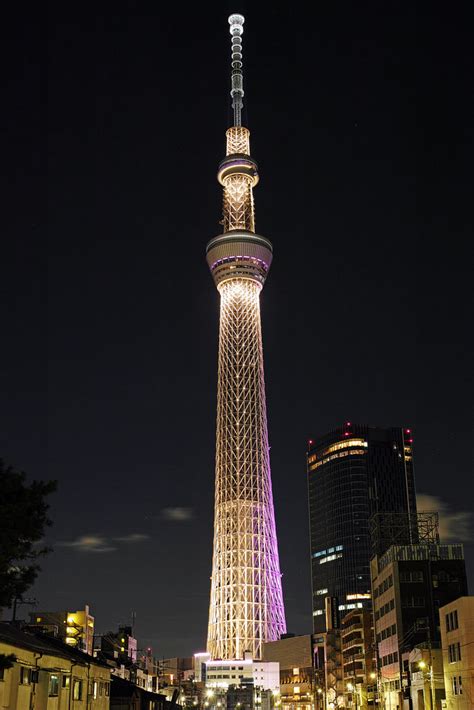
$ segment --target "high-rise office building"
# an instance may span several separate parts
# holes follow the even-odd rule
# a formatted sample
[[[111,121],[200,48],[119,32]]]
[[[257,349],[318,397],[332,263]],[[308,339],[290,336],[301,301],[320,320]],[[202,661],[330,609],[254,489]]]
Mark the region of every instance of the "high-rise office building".
[[[342,427],[309,442],[307,457],[310,524],[314,632],[326,630],[325,597],[329,596],[337,599],[340,612],[371,606],[370,560],[373,554],[382,554],[393,539],[393,529],[397,527],[399,545],[417,542],[417,525],[413,462],[413,437],[411,429],[401,428],[381,429],[346,422]]]
[[[233,126],[228,128],[226,157],[219,164],[218,179],[223,188],[223,233],[207,244],[207,261],[220,296],[215,492],[214,537],[207,649],[213,659],[242,659],[247,650],[255,660],[260,658],[263,642],[277,639],[286,630],[273,504],[268,440],[259,295],[265,282],[272,259],[272,246],[269,240],[255,233],[253,190],[258,181],[257,165],[250,155],[249,130],[242,125],[241,116],[243,103],[242,40],[244,17],[234,13],[229,18],[232,49],[231,91],[233,111]]]

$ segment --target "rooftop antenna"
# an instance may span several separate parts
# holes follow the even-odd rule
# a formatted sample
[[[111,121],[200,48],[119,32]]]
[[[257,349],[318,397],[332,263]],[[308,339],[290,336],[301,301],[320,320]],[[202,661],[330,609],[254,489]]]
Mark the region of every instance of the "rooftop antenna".
[[[245,20],[243,15],[234,13],[229,16],[228,20],[230,27],[232,54],[231,52],[231,64],[232,68],[231,81],[231,90],[232,104],[234,116],[234,126],[241,126],[241,116],[243,105],[243,100],[244,92],[243,88],[242,55],[242,41],[243,27]]]

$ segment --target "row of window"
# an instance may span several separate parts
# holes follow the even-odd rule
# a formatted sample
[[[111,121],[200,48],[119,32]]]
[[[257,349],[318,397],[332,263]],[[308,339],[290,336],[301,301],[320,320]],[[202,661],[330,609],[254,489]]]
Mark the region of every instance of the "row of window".
[[[368,448],[368,443],[366,440],[359,438],[352,438],[350,439],[346,439],[340,442],[331,445],[321,452],[321,456],[325,457],[324,456],[335,451],[348,448],[355,446],[360,446]]]
[[[409,597],[402,597],[402,607],[407,608],[421,608],[426,606],[426,601],[425,597],[421,596],[420,597],[414,596]]]
[[[49,674],[48,689],[48,695],[54,697],[58,696],[60,687],[66,690],[70,689],[71,679],[70,675],[62,675],[55,673]],[[34,669],[23,666],[20,669],[20,677],[19,681],[20,685],[38,684],[40,669]],[[110,683],[108,682],[95,680],[90,682],[89,695],[96,699],[101,696],[110,696]],[[79,679],[73,679],[72,696],[73,700],[82,700],[83,694],[84,681]],[[0,672],[0,680],[4,680],[4,668]]]
[[[320,559],[319,563],[320,565],[329,562],[342,558],[343,554],[339,552],[339,553],[332,554],[327,556]]]
[[[416,583],[425,581],[424,580],[423,570],[413,570],[409,571],[404,571],[400,572],[400,582]]]
[[[213,666],[211,667],[213,668],[208,670],[216,671],[231,670],[229,671],[240,670],[244,670],[243,666]]]
[[[393,586],[393,576],[389,575],[379,586],[374,589],[374,599],[385,592],[386,591],[391,587]]]
[[[446,631],[449,632],[451,631],[459,628],[457,610],[455,610],[445,615],[447,616],[446,617]]]
[[[451,663],[456,662],[461,660],[461,647],[459,642],[455,643],[448,646],[448,652],[449,662]]]
[[[334,552],[338,552],[343,550],[343,545],[339,545],[334,547],[333,547],[316,552],[313,555],[314,558],[316,558],[334,553]]]
[[[330,455],[325,458],[310,465],[310,472],[332,460],[344,457],[356,455],[363,455],[367,452],[363,449],[353,449],[355,450],[344,451]]]
[[[390,601],[383,605],[380,609],[375,612],[375,619],[377,620],[382,617],[390,611],[394,609],[395,603],[393,597]]]
[[[377,642],[379,643],[389,637],[396,634],[396,624],[394,624],[384,629],[378,634],[377,635]]]
[[[385,656],[381,658],[382,664],[382,666],[390,665],[390,664],[398,662],[398,652],[396,651]]]

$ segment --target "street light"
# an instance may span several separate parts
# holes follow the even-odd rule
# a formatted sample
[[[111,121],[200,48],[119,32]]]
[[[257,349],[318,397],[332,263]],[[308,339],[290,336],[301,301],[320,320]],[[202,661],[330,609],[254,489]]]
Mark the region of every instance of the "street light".
[[[426,667],[426,663],[422,660],[418,663],[418,667],[422,670],[424,670]]]

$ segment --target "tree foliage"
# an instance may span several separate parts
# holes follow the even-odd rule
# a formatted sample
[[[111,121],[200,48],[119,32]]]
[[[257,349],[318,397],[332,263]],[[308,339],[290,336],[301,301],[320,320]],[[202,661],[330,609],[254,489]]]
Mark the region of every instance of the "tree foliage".
[[[40,544],[46,528],[52,524],[48,516],[49,505],[46,501],[46,497],[56,490],[56,481],[35,481],[27,483],[25,474],[7,466],[0,458],[0,607],[10,606],[15,598],[19,599],[32,585],[40,569],[38,560],[50,550]]]

